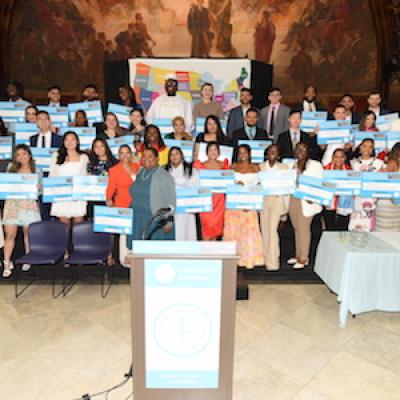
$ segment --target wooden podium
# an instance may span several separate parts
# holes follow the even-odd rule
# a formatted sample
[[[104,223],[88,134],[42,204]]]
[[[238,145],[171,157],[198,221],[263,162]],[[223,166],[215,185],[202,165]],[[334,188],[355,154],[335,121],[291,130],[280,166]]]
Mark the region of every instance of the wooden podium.
[[[131,262],[131,280],[133,375],[134,392],[136,400],[232,400],[236,286],[236,267],[237,259],[235,242],[187,242],[165,241],[134,241]]]

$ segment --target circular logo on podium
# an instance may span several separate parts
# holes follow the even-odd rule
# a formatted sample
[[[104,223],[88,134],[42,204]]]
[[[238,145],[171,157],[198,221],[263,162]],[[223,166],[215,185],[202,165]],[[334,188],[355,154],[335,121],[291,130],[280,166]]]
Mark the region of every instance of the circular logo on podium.
[[[168,307],[161,311],[155,322],[154,329],[154,333],[155,339],[158,344],[165,352],[174,356],[183,357],[187,357],[192,356],[202,351],[208,344],[211,338],[211,323],[209,318],[204,311],[196,306],[188,304],[176,304]]]

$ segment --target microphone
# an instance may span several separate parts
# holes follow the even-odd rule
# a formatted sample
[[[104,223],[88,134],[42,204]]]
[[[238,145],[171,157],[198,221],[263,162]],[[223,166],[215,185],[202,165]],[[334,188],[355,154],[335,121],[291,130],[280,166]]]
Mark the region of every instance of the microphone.
[[[165,208],[161,208],[157,211],[155,216],[160,216],[164,218],[167,218],[174,214],[175,209],[173,205],[169,205],[169,206]]]
[[[152,224],[152,223],[158,219],[160,221],[158,222],[160,225],[162,220],[164,225],[166,223],[165,221],[174,214],[175,208],[173,205],[170,205],[165,208],[160,208],[156,213],[150,220],[146,226],[144,228],[142,232],[142,240],[146,240],[148,237],[148,230]]]

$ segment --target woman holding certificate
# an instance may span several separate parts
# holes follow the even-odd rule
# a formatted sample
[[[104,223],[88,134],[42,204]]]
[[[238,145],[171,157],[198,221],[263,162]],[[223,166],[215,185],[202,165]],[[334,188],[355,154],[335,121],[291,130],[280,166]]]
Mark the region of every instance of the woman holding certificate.
[[[376,224],[376,199],[356,196],[354,199],[353,210],[350,217],[349,230],[360,230],[369,232],[375,230]],[[355,157],[351,161],[352,169],[356,171],[371,172],[379,172],[384,166],[384,162],[375,157],[374,139],[366,138],[360,143],[355,152]]]
[[[256,210],[226,210],[224,218],[224,240],[229,241],[236,241],[237,245],[237,251],[240,258],[239,262],[239,266],[243,266],[250,269],[257,265],[262,265],[264,262],[262,241],[258,219],[258,214]],[[232,168],[235,172],[235,178],[236,184],[247,186],[253,186],[259,184],[258,171],[260,170],[256,164],[251,163],[251,148],[247,145],[240,145],[237,149],[237,154],[235,162],[233,163]]]
[[[155,149],[158,155],[158,162],[160,166],[165,166],[168,162],[168,157],[169,149],[164,143],[159,127],[155,125],[151,124],[146,126],[144,136],[144,144],[138,145],[137,150],[140,157],[144,153],[144,149],[151,148]]]
[[[184,140],[192,140],[192,135],[186,131],[185,123],[184,118],[180,116],[176,116],[172,121],[173,131],[172,133],[168,134],[164,137],[165,139]]]
[[[176,201],[176,194],[174,178],[163,168],[158,165],[158,152],[153,148],[147,148],[143,150],[142,161],[143,168],[139,172],[134,183],[130,189],[130,193],[133,200],[131,206],[133,210],[133,230],[132,234],[133,240],[142,240],[143,237],[150,240],[174,240],[175,236],[174,229],[173,217]]]
[[[309,263],[309,255],[311,240],[311,224],[314,216],[322,211],[322,207],[318,204],[313,203],[307,200],[298,199],[292,196],[289,205],[289,216],[294,230],[295,240],[295,256],[291,258],[286,262],[295,269],[302,269]],[[296,169],[297,176],[303,175],[322,179],[323,175],[323,169],[320,162],[309,159],[309,147],[303,143],[298,143],[295,148],[295,162],[293,168]]]
[[[4,207],[3,222],[5,233],[5,242],[3,239],[3,230],[0,228],[0,247],[4,247],[4,264],[3,277],[6,278],[12,274],[13,265],[11,258],[15,245],[15,240],[17,235],[18,227],[22,227],[23,231],[25,252],[29,252],[28,232],[28,228],[30,224],[41,220],[40,212],[37,200],[24,200],[10,199],[5,201]],[[12,173],[32,174],[36,173],[35,165],[30,148],[23,144],[16,146],[12,162],[9,166],[7,172]],[[30,265],[24,264],[21,269],[26,272],[30,269]]]
[[[225,136],[222,129],[220,121],[218,117],[214,115],[210,115],[205,119],[204,129],[204,133],[199,134],[196,138],[196,142],[194,150],[194,160],[198,159],[200,143],[204,143],[215,142],[219,145],[227,145],[231,147],[232,143],[229,137]]]
[[[191,164],[187,163],[184,159],[183,153],[181,149],[177,147],[172,147],[169,152],[168,162],[165,168],[171,174],[175,181],[176,189],[181,188],[195,187],[199,185],[199,179],[197,170],[193,169]],[[188,213],[177,213],[175,216],[175,238],[179,241],[193,241],[197,240],[196,220],[194,214]]]
[[[204,240],[210,240],[214,241],[223,235],[224,227],[225,199],[225,195],[220,193],[212,193],[212,205],[213,209],[212,212],[204,213],[200,213],[200,218],[202,238]],[[198,160],[193,163],[193,166],[198,170],[204,169],[215,170],[224,170],[229,169],[229,164],[227,158],[223,161],[218,160],[220,153],[220,148],[218,142],[209,142],[206,148],[207,160],[203,163]]]
[[[264,255],[264,263],[267,270],[272,271],[280,270],[280,241],[278,231],[279,224],[283,215],[287,214],[288,210],[288,196],[264,196],[263,209],[260,216]],[[264,152],[265,162],[260,165],[260,171],[272,171],[287,170],[288,166],[278,161],[280,157],[280,147],[276,144],[272,144]]]
[[[64,134],[60,148],[53,156],[51,161],[49,177],[67,177],[87,175],[87,171],[89,160],[87,154],[80,150],[80,143],[79,138],[75,132],[69,131]],[[83,221],[83,219],[87,212],[87,201],[75,200],[73,201],[58,201],[53,203],[51,207],[50,215],[54,216],[60,219],[60,221],[68,225],[72,223],[79,223]]]
[[[105,115],[103,130],[97,134],[97,138],[100,138],[106,140],[115,138],[124,135],[128,132],[122,128],[119,124],[118,118],[115,114],[111,112],[107,112]]]

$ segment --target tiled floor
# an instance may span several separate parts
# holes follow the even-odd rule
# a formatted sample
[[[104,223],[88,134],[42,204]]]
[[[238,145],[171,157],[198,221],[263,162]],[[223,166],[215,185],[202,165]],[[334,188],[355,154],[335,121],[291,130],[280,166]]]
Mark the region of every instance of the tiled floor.
[[[331,399],[346,400],[387,400],[400,398],[400,314],[372,313],[359,316],[354,320],[349,317],[347,328],[341,329],[338,325],[338,306],[334,295],[323,285],[251,285],[250,301],[237,302],[236,342],[234,384],[234,400],[327,400]],[[87,392],[94,393],[119,382],[130,365],[129,285],[114,285],[107,299],[101,299],[98,285],[76,285],[66,298],[52,300],[49,286],[34,285],[18,300],[14,299],[12,285],[0,285],[0,398],[10,400],[73,400]],[[122,400],[130,394],[130,383],[111,395],[109,400]]]

